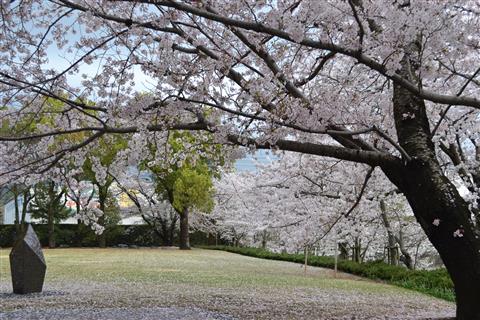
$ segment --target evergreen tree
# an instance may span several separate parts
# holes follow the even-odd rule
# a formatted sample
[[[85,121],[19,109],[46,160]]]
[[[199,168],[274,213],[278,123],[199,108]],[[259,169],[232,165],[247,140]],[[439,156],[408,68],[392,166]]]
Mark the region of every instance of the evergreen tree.
[[[56,246],[55,241],[55,234],[54,232],[55,224],[57,224],[62,220],[67,218],[71,213],[70,209],[65,206],[66,202],[65,190],[58,187],[54,181],[50,181],[37,184],[34,188],[34,198],[31,202],[30,206],[30,210],[32,218],[39,219],[44,223],[47,223],[48,227],[48,242],[49,248],[53,248]]]

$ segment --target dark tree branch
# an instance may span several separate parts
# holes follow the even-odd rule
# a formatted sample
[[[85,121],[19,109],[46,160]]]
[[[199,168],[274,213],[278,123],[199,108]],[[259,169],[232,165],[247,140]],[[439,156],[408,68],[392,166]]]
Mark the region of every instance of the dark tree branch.
[[[311,48],[326,50],[345,55],[353,58],[371,69],[376,71],[398,84],[412,93],[424,99],[441,104],[470,106],[475,108],[480,109],[480,100],[472,97],[462,97],[454,95],[437,94],[437,93],[423,89],[416,84],[396,73],[392,74],[388,70],[383,63],[378,62],[355,49],[346,48],[332,43],[316,40],[306,38],[298,43]],[[235,19],[219,15],[183,2],[174,1],[138,0],[144,3],[149,3],[172,8],[214,21],[221,23],[227,26],[240,28],[266,34],[280,38],[291,42],[295,42],[287,32],[274,28],[268,26],[261,23]]]
[[[354,203],[347,212],[340,214],[337,218],[329,227],[323,235],[314,240],[311,244],[313,245],[319,242],[327,236],[338,222],[343,218],[347,217],[353,212],[360,202],[366,189],[368,183],[375,168],[371,167],[368,171],[366,175],[360,191]]]

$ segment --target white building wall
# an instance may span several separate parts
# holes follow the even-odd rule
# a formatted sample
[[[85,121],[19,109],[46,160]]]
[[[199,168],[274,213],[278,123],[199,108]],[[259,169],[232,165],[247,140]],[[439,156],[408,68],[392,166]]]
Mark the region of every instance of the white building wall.
[[[13,199],[5,204],[3,210],[4,210],[3,215],[3,220],[0,213],[0,224],[14,225],[15,219],[15,204]],[[124,225],[145,224],[141,216],[128,216],[130,217],[125,217],[120,220],[119,225]],[[70,217],[61,221],[61,224],[77,224],[78,220],[74,217]],[[29,212],[27,212],[25,221],[28,223],[31,222],[38,223],[41,221],[38,219],[32,219]],[[23,201],[22,197],[18,197],[18,201],[19,208],[21,211],[22,207]],[[22,213],[20,211],[20,218]]]
[[[6,203],[4,207],[3,224],[14,224],[15,220],[15,203],[13,199],[10,202]],[[23,199],[24,198],[20,197],[18,199],[18,204],[20,212],[19,211],[20,218],[22,214],[22,209]],[[31,220],[30,214],[27,212],[25,220],[26,222],[30,222]]]

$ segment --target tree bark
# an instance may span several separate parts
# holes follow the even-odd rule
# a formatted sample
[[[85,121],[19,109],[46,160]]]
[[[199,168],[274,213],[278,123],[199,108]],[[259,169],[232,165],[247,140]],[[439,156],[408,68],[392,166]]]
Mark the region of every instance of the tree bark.
[[[402,182],[404,185],[402,189],[410,204],[417,219],[426,233],[429,239],[440,255],[454,283],[457,302],[457,320],[480,319],[480,307],[477,300],[480,295],[480,264],[478,236],[476,231],[469,218],[468,204],[461,197],[453,184],[438,172],[431,175],[424,172],[431,172],[433,162],[417,167],[413,167],[405,176]],[[438,218],[440,223],[437,227],[432,222]]]
[[[402,230],[400,227],[399,236],[395,237],[397,242],[399,246],[400,251],[402,255],[400,257],[400,261],[405,264],[406,267],[411,270],[414,270],[415,268],[412,257],[408,251],[405,247],[403,239],[404,239]]]
[[[99,247],[102,248],[106,248],[106,223],[105,214],[107,196],[108,188],[98,185],[99,191],[99,208],[103,213],[103,214],[98,220],[98,224],[104,227],[104,229],[102,233],[98,235]]]
[[[261,240],[261,248],[265,250],[267,246],[267,240],[268,234],[266,229],[262,231]]]
[[[174,213],[170,213],[169,216],[164,219],[160,219],[160,221],[162,232],[162,237],[161,235],[163,245],[166,246],[173,246],[175,232],[177,220],[178,220],[178,216]]]
[[[338,248],[340,252],[339,256],[337,257],[341,260],[347,260],[349,255],[348,243],[346,242],[341,242],[339,243],[338,244]]]
[[[98,239],[99,247],[102,248],[106,248],[106,228],[105,228],[102,233],[98,235]],[[102,226],[105,226],[105,217],[103,216],[98,219],[98,223]]]
[[[361,241],[359,237],[355,237],[354,242],[354,244],[352,252],[352,261],[359,263],[361,262]]]
[[[28,208],[29,203],[32,198],[30,194],[30,190],[31,189],[27,188],[20,192],[16,185],[12,188],[12,192],[14,196],[14,200],[15,218],[14,222],[15,226],[15,235],[16,233],[15,239],[21,239],[26,231],[27,227],[26,216]],[[18,198],[21,194],[22,198],[22,207],[19,206]]]
[[[178,218],[175,214],[171,214],[170,216],[171,220],[170,223],[170,227],[168,231],[168,240],[166,245],[169,246],[173,246],[174,242],[175,232]]]
[[[394,169],[388,166],[381,167],[391,181],[396,184],[406,197],[413,211],[415,216],[433,245],[437,249],[454,283],[457,302],[457,320],[471,320],[480,319],[480,305],[477,300],[480,295],[480,244],[477,231],[472,221],[468,203],[462,198],[454,185],[443,173],[436,157],[434,146],[431,139],[431,133],[425,107],[424,101],[395,83],[393,100],[395,123],[399,143],[413,159],[401,168]],[[402,63],[401,75],[421,85],[420,79],[415,78],[415,66],[418,65],[419,44],[413,42],[407,50]],[[433,223],[437,218],[439,222],[438,226]]]
[[[17,188],[15,185],[12,189],[12,190],[14,197],[15,218],[14,222],[15,226],[15,238],[16,240],[21,238],[22,237],[20,217],[19,208],[18,197]]]
[[[48,227],[48,244],[49,248],[55,248],[56,246],[54,230],[54,214],[51,209],[50,209],[48,213],[47,221]]]
[[[399,258],[398,255],[398,249],[396,245],[396,241],[395,236],[392,230],[391,231],[391,226],[387,216],[386,210],[386,206],[384,200],[380,200],[380,210],[382,221],[387,232],[388,244],[388,263],[391,265],[398,265]]]
[[[179,244],[179,248],[183,250],[188,250],[190,249],[189,236],[189,226],[188,217],[189,213],[187,208],[185,208],[180,214],[179,212],[180,218],[180,231]]]
[[[77,219],[77,225],[75,237],[75,246],[80,247],[82,246],[83,232],[83,221],[82,223],[81,219]],[[80,202],[78,199],[75,201],[76,207],[76,212],[77,216],[80,216],[81,207]]]

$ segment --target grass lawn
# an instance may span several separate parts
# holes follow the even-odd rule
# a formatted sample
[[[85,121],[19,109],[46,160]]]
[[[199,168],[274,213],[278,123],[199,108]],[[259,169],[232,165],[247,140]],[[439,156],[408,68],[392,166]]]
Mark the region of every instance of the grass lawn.
[[[86,310],[138,309],[142,310],[169,307],[197,310],[197,319],[204,319],[199,310],[215,312],[237,319],[353,319],[394,319],[421,319],[451,315],[455,312],[453,304],[408,290],[364,280],[350,275],[340,274],[335,279],[331,270],[309,267],[305,277],[302,266],[293,263],[253,258],[220,251],[195,249],[190,251],[183,251],[172,249],[64,249],[44,250],[47,263],[47,274],[43,293],[23,296],[9,294],[11,289],[8,256],[9,250],[0,249],[0,317],[16,319],[35,312],[51,312],[61,310],[65,313]],[[23,310],[20,317],[17,310]]]

